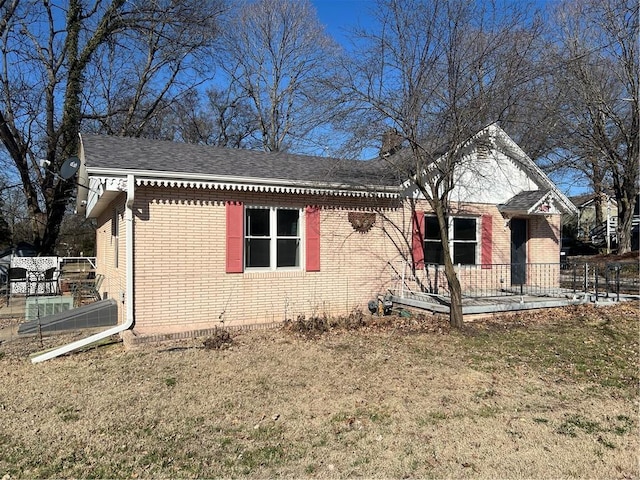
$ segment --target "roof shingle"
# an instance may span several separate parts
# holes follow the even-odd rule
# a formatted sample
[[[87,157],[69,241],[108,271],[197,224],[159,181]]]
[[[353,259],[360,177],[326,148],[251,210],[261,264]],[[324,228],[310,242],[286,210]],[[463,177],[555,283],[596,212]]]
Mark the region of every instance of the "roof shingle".
[[[501,211],[527,211],[543,198],[549,191],[547,190],[536,190],[534,191],[524,191],[519,193],[510,199],[504,204],[500,208]]]
[[[105,169],[115,171],[139,171],[210,176],[281,180],[305,182],[324,182],[358,186],[397,186],[399,182],[381,160],[362,161],[310,156],[280,152],[267,152],[136,138],[85,134],[81,135],[87,169]]]

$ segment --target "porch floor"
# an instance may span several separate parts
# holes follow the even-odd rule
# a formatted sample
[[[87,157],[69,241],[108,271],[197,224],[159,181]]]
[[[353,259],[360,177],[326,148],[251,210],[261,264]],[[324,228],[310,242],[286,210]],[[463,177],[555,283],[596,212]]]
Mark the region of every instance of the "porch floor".
[[[525,289],[522,293],[507,295],[496,292],[496,296],[470,297],[463,297],[462,308],[464,315],[537,309],[559,307],[584,303],[595,300],[594,294],[579,292],[567,289],[558,289],[548,292],[544,296],[530,292]],[[395,305],[407,306],[437,313],[449,313],[450,302],[449,297],[425,293],[409,292],[405,291],[402,295],[392,294],[392,300]],[[607,301],[611,300],[603,296],[597,300]]]

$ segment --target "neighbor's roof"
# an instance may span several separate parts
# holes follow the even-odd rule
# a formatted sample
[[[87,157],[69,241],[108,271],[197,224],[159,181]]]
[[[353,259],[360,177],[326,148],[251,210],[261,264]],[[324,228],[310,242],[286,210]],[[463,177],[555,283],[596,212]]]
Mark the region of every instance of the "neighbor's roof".
[[[357,187],[394,187],[400,184],[381,160],[363,161],[310,156],[280,152],[267,152],[137,138],[82,134],[81,137],[87,171],[92,174],[156,172],[169,173],[176,177],[186,174],[193,175],[251,179],[263,179],[293,181],[305,183],[326,183]]]
[[[575,196],[570,197],[570,200],[579,208],[586,207],[594,203],[597,195],[593,193],[589,193],[591,194],[586,194]],[[611,194],[605,194],[603,201],[605,204],[607,200],[615,204],[617,203],[615,197]]]

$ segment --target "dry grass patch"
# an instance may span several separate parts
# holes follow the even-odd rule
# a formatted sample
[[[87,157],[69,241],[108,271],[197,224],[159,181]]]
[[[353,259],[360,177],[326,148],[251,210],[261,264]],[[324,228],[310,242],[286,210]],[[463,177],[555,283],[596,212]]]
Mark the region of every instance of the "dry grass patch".
[[[226,349],[206,349],[202,339],[144,347],[126,353],[119,343],[35,365],[28,362],[28,354],[41,348],[36,339],[21,339],[0,344],[0,478],[93,477],[341,477],[594,478],[638,478],[638,307],[638,303],[602,308],[585,306],[495,318],[470,325],[463,332],[451,332],[429,317],[373,320],[366,316],[360,330],[334,325],[311,338],[286,330],[236,334]],[[45,337],[44,343],[61,344],[69,337]]]

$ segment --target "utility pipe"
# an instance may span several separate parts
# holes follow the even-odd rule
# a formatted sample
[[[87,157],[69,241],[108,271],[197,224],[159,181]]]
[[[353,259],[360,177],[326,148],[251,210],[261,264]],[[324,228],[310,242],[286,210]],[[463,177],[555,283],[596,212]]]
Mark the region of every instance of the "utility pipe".
[[[126,293],[125,291],[126,318],[124,323],[106,330],[68,344],[38,356],[32,358],[32,363],[37,363],[45,361],[73,351],[108,337],[112,335],[117,334],[129,329],[133,326],[134,322],[133,274],[134,270],[133,261],[133,207],[135,196],[135,180],[134,175],[130,174],[127,177],[127,197],[125,205],[126,237],[125,241],[126,253]]]

